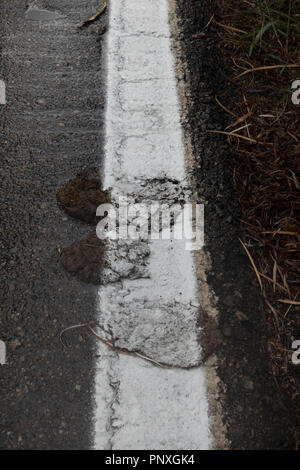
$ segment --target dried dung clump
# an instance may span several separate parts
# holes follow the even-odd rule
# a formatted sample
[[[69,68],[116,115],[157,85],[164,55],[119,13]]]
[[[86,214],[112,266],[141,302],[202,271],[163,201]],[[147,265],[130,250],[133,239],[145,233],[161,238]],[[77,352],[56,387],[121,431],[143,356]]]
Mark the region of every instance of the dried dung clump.
[[[95,224],[101,219],[96,216],[96,211],[99,205],[110,202],[110,196],[108,191],[102,191],[101,186],[100,177],[97,169],[92,168],[84,171],[71,180],[63,187],[58,190],[57,195],[57,201],[60,208],[64,210],[67,214],[90,224]]]
[[[100,284],[100,273],[104,263],[104,259],[106,244],[106,242],[98,239],[96,234],[90,234],[87,238],[74,242],[70,246],[63,249],[62,250],[60,259],[63,266],[70,274],[76,277],[83,282],[95,284]]]

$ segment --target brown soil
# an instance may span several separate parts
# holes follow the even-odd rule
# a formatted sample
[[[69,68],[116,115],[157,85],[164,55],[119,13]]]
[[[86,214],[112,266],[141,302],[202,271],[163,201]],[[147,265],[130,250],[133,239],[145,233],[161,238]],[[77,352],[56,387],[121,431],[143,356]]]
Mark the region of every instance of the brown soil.
[[[57,195],[58,206],[69,215],[90,224],[95,224],[101,219],[96,214],[97,207],[110,201],[110,192],[101,190],[101,182],[99,173],[97,168],[92,167],[84,170],[78,174],[75,178],[70,180],[64,187],[58,190]],[[84,282],[98,285],[100,282],[100,273],[104,263],[105,245],[105,241],[97,239],[96,233],[92,233],[87,238],[76,241],[62,250],[60,260],[64,268],[72,275]]]
[[[105,248],[106,244],[105,241],[99,240],[95,234],[91,234],[87,238],[74,242],[70,246],[63,249],[61,253],[61,262],[63,266],[71,275],[75,276],[80,280],[87,283],[98,284],[100,283],[100,273],[104,263]]]
[[[99,205],[109,202],[109,192],[101,190],[100,176],[96,169],[92,168],[84,171],[71,180],[63,187],[58,190],[57,195],[57,200],[59,207],[63,209],[67,214],[90,224],[96,224],[100,218],[96,217],[96,210]]]

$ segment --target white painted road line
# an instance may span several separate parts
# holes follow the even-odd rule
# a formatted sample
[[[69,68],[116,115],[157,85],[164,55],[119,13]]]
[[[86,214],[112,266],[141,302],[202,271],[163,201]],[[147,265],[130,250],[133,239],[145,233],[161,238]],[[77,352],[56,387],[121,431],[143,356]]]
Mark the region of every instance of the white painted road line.
[[[116,450],[151,449],[208,449],[211,443],[204,371],[201,366],[201,350],[198,339],[199,330],[197,326],[198,308],[196,274],[192,253],[186,250],[184,240],[149,241],[149,247],[142,243],[123,242],[109,253],[114,263],[115,282],[106,282],[99,290],[99,322],[116,340],[117,346],[141,353],[176,368],[162,369],[137,358],[113,353],[100,344],[95,383],[95,448]],[[113,199],[119,196],[138,196],[142,199],[160,201],[179,190],[188,194],[189,186],[185,164],[185,155],[180,118],[180,107],[177,94],[174,63],[171,47],[169,19],[169,0],[110,0],[110,21],[107,45],[107,92],[105,170],[104,188],[112,188]],[[135,275],[126,276],[126,256],[140,264]],[[141,255],[151,248],[145,264],[141,266]]]

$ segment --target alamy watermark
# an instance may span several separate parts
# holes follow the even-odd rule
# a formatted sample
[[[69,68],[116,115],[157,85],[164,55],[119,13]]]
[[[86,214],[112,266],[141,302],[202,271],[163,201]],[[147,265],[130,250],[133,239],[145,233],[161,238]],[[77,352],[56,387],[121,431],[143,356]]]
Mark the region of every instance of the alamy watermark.
[[[295,351],[292,356],[292,363],[295,365],[300,365],[300,340],[295,340],[292,345],[292,349],[295,350]]]
[[[6,103],[6,89],[5,82],[2,80],[0,80],[0,105],[5,105]]]
[[[6,364],[6,343],[5,345],[4,341],[0,340],[0,365],[2,365]]]
[[[291,88],[294,90],[292,94],[292,103],[295,105],[300,105],[300,80],[295,80],[292,84]]]
[[[202,249],[204,245],[204,204],[198,204],[186,203],[182,204],[178,203],[171,205],[153,201],[149,203],[140,203],[130,202],[130,198],[122,195],[115,204],[111,203],[102,204],[98,208],[96,214],[101,219],[96,228],[97,237],[102,240],[106,239],[115,240],[119,239],[136,241],[159,240],[185,240],[185,250],[193,251]]]

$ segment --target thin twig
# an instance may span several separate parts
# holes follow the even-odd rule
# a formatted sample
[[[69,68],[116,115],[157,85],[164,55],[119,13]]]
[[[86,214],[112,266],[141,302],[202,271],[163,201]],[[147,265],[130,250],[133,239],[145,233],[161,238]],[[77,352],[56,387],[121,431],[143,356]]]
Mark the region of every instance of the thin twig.
[[[118,353],[119,354],[124,354],[130,356],[137,357],[149,362],[150,362],[155,365],[162,368],[174,368],[171,366],[167,366],[148,357],[136,352],[131,352],[126,349],[120,348],[115,346],[112,341],[107,340],[98,335],[91,327],[90,325],[87,325],[89,330],[93,335],[110,349]]]
[[[248,69],[243,72],[234,78],[236,78],[237,79],[247,74],[258,71],[269,70],[279,69],[286,68],[300,68],[300,64],[289,64],[287,65],[279,65],[267,66],[257,67],[250,69]]]
[[[236,137],[256,144],[261,143],[251,138],[246,137],[242,135],[234,133],[235,132],[230,132],[214,130],[207,130],[208,133],[213,133],[222,134],[224,135]],[[263,143],[262,143],[262,144],[266,145]]]
[[[63,342],[62,338],[65,333],[70,330],[79,328],[84,327],[88,327],[89,325],[96,324],[96,322],[85,322],[87,323],[76,324],[78,325],[73,325],[69,327],[68,327],[61,331],[60,336],[60,340],[62,344],[64,347],[68,347],[70,348],[72,346],[68,346]]]
[[[101,0],[103,1],[103,5],[101,9],[95,14],[87,20],[82,23],[79,27],[81,29],[82,29],[88,26],[97,20],[104,12],[107,7],[107,1],[105,0]]]
[[[259,271],[258,270],[252,257],[248,249],[241,239],[239,239],[239,240],[242,245],[248,256],[258,279],[261,290],[263,290],[263,286]]]

